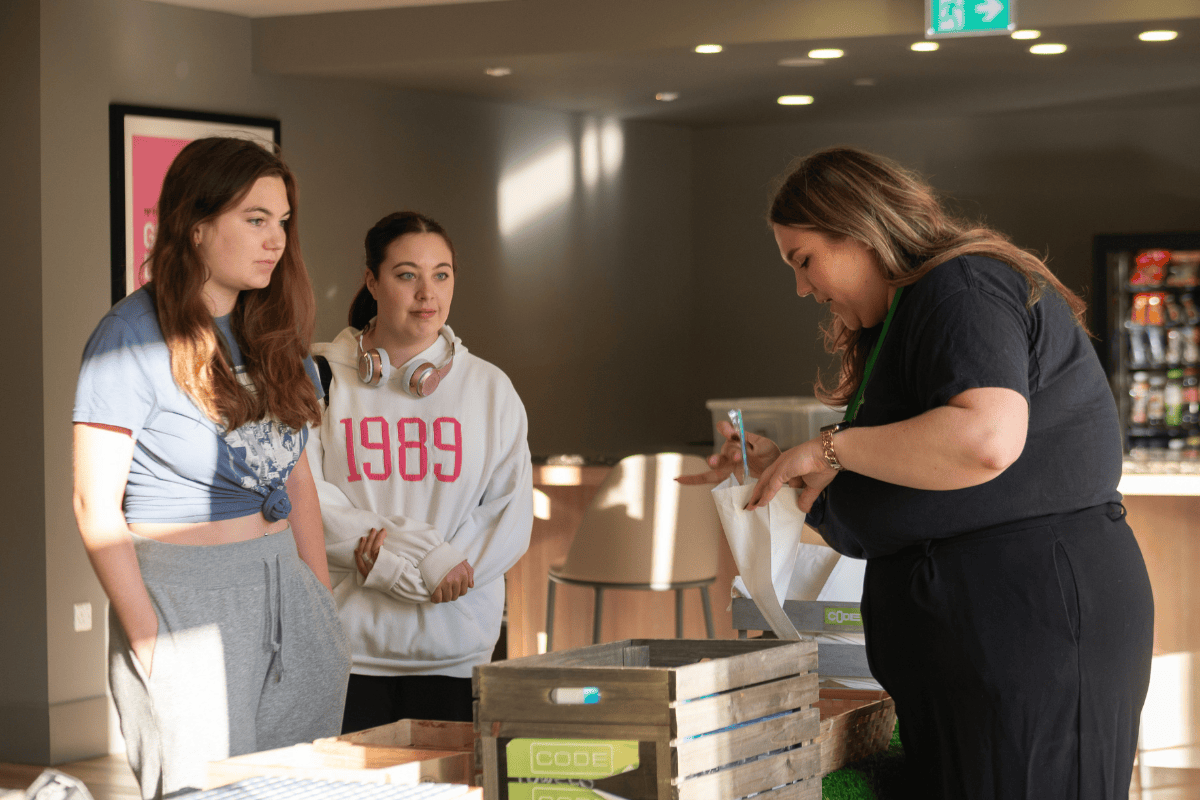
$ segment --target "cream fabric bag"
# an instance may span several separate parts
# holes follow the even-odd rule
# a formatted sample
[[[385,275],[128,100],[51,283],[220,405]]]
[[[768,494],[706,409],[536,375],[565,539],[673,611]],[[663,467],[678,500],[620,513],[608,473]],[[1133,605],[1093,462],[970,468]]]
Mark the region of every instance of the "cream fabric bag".
[[[712,489],[714,500],[741,578],[748,592],[779,639],[800,640],[800,635],[781,607],[792,583],[802,545],[801,536],[805,515],[797,506],[797,490],[787,487],[778,492],[768,505],[751,511],[744,510],[754,485],[739,485],[732,474],[727,479]]]

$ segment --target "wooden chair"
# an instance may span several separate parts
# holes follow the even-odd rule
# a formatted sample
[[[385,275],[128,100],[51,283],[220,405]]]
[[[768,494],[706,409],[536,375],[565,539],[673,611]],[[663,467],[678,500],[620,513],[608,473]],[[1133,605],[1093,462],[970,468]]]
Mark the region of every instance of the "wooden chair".
[[[683,590],[693,588],[700,590],[708,638],[715,638],[708,588],[715,580],[718,567],[718,537],[723,534],[709,486],[683,486],[674,480],[677,476],[708,470],[704,458],[672,452],[625,457],[613,467],[601,485],[576,530],[566,561],[549,569],[546,627],[546,651],[552,651],[556,584],[592,587],[594,595],[593,644],[600,641],[604,589],[675,591],[675,638],[682,638]]]

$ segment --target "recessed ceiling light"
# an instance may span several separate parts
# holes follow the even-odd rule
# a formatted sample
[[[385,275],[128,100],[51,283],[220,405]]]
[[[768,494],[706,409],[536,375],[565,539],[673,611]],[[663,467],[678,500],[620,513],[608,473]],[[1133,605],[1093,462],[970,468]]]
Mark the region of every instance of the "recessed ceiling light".
[[[938,50],[939,46],[937,42],[922,41],[920,42],[916,42],[909,46],[911,50],[919,52],[930,52]]]
[[[676,100],[680,97],[678,92],[660,92],[655,95],[655,99],[658,101],[667,102],[671,102]]]
[[[876,85],[876,79],[869,77],[864,77],[855,79],[854,78],[853,85],[863,87],[870,87]]]
[[[781,59],[777,62],[779,66],[788,67],[799,67],[818,66],[826,63],[822,59],[802,57],[795,57]]]
[[[1153,31],[1147,31],[1140,33],[1138,37],[1141,41],[1152,42],[1170,41],[1177,38],[1177,32],[1168,30],[1157,30]]]
[[[814,103],[814,97],[807,95],[784,95],[777,98],[777,103],[781,105],[808,105]]]
[[[694,50],[696,53],[707,54],[713,54],[722,52],[723,48],[720,44],[702,44],[695,47]]]
[[[1029,48],[1029,52],[1033,54],[1046,55],[1061,54],[1067,50],[1067,46],[1063,44],[1040,44],[1034,45]]]
[[[1041,32],[1037,30],[1028,29],[1024,30],[1019,30],[1015,31],[1011,34],[1011,38],[1019,40],[1031,40],[1040,38]]]
[[[486,74],[493,77],[501,77],[510,75],[512,71],[511,68],[505,67],[492,67],[485,70]]]
[[[814,59],[835,59],[844,56],[844,50],[833,48],[826,49],[815,49],[808,52],[808,57]]]

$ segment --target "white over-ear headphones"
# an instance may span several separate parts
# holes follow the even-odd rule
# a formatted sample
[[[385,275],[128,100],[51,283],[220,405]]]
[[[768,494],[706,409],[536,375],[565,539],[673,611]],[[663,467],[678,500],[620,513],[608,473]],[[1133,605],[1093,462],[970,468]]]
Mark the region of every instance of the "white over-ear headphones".
[[[401,388],[404,392],[415,398],[424,398],[432,394],[450,371],[456,351],[455,340],[448,327],[443,326],[440,333],[450,344],[450,355],[442,365],[436,366],[429,362],[413,358],[405,367]],[[388,384],[392,371],[392,365],[385,349],[379,347],[364,351],[363,337],[370,328],[369,323],[358,336],[358,377],[364,384],[374,387]]]

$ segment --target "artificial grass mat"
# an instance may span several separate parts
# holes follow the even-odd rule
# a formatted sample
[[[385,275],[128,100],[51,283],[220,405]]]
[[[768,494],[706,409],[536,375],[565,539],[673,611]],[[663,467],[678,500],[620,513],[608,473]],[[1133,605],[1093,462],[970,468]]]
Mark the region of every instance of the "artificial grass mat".
[[[906,777],[904,773],[904,753],[897,724],[887,749],[830,773],[822,779],[822,800],[906,800],[909,796]]]

